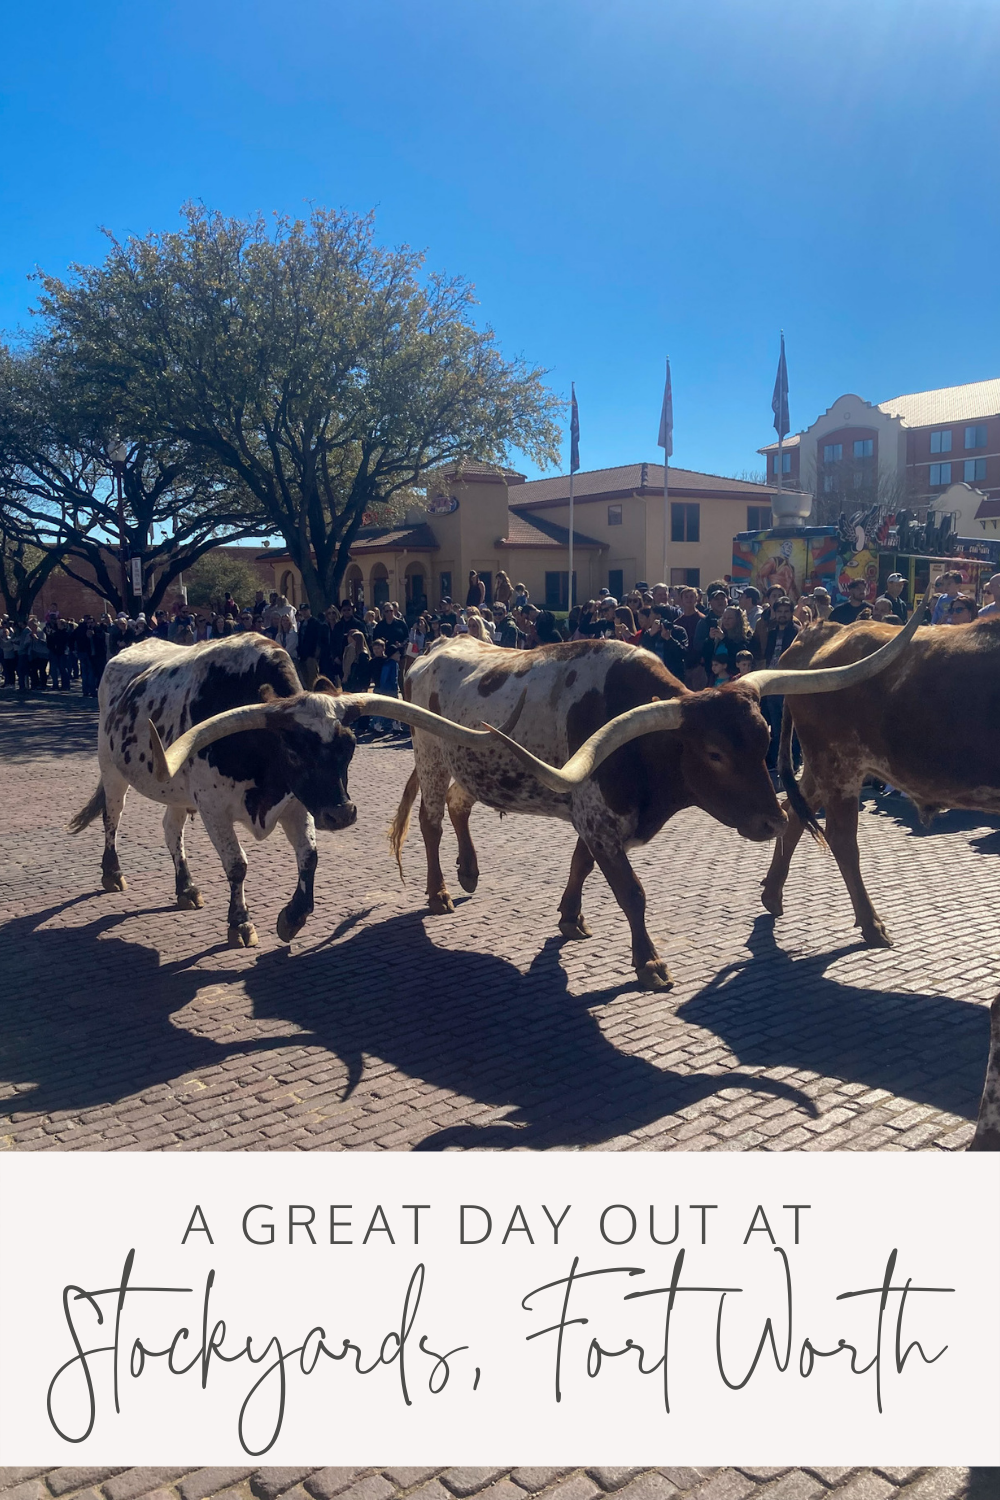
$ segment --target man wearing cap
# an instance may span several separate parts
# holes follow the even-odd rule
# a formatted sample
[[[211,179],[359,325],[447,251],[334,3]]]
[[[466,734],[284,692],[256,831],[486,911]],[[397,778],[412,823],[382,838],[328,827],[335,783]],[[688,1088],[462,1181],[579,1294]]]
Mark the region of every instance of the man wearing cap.
[[[905,577],[899,573],[893,573],[887,578],[885,596],[890,600],[892,615],[899,619],[902,624],[906,623],[910,612],[909,608],[902,596],[905,585]]]
[[[727,585],[719,580],[708,585],[706,592],[709,611],[695,630],[695,637],[690,649],[689,660],[698,660],[704,651],[709,639],[709,632],[712,627],[716,626],[729,603],[729,591]],[[683,617],[680,622],[683,627]]]

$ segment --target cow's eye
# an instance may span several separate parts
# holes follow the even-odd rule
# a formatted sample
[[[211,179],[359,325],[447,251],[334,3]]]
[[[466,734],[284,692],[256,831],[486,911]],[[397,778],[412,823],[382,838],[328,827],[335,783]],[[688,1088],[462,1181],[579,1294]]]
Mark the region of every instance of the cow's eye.
[[[723,759],[722,755],[718,751],[708,750],[708,759],[714,763],[722,763]]]

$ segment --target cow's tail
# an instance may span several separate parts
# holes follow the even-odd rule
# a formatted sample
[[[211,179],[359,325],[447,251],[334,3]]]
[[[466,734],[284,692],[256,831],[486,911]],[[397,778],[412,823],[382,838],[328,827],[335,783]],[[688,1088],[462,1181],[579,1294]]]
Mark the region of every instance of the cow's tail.
[[[419,790],[419,776],[415,767],[406,784],[403,795],[389,830],[389,845],[398,865],[401,881],[405,882],[401,861],[401,851],[407,837],[412,808]]]
[[[791,713],[786,699],[783,708],[778,759],[778,769],[790,808],[797,815],[804,827],[819,844],[826,848],[826,842],[815,815],[802,793],[800,786],[795,774],[792,752],[793,725]]]
[[[72,834],[76,834],[82,831],[92,823],[96,818],[104,813],[106,804],[105,792],[102,780],[87,803],[71,820],[67,826],[67,831]]]

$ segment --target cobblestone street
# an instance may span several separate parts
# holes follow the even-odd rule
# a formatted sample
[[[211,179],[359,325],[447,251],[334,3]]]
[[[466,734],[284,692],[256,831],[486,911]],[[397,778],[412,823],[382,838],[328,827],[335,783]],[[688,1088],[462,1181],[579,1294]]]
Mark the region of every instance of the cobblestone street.
[[[528,1500],[601,1500],[612,1494],[619,1500],[827,1500],[997,1500],[1000,1470],[982,1468],[748,1468],[630,1468],[548,1469],[524,1467],[476,1468],[264,1468],[0,1469],[0,1492],[6,1500],[280,1500],[448,1500]]]
[[[119,839],[127,893],[99,891],[100,825],[72,838],[63,828],[96,785],[96,713],[78,699],[0,700],[3,827],[4,1106],[0,1142],[7,1149],[443,1149],[447,1148],[688,1149],[963,1149],[970,1140],[987,1057],[988,1002],[996,991],[1000,828],[973,815],[947,814],[925,834],[907,817],[909,803],[868,800],[861,819],[862,858],[869,888],[897,946],[870,952],[856,942],[848,897],[830,855],[803,842],[793,864],[783,919],[767,917],[757,894],[771,852],[690,811],[632,858],[648,892],[650,924],[677,982],[667,995],[638,991],[630,966],[627,924],[598,874],[587,883],[584,906],[594,940],[564,944],[554,917],[574,838],[567,824],[473,812],[483,879],[471,899],[454,886],[455,914],[430,918],[423,907],[423,851],[418,832],[410,835],[401,885],[384,834],[412,762],[409,749],[361,747],[351,770],[359,823],[346,834],[321,834],[316,912],[289,952],[274,936],[275,917],[294,889],[293,855],[281,834],[249,849],[248,901],[262,941],[257,951],[226,948],[227,883],[199,823],[190,826],[189,863],[206,899],[200,912],[173,909],[173,874],[154,805],[130,795]],[[442,862],[452,868],[455,840],[446,827]],[[371,1500],[386,1500],[389,1481],[379,1480]]]

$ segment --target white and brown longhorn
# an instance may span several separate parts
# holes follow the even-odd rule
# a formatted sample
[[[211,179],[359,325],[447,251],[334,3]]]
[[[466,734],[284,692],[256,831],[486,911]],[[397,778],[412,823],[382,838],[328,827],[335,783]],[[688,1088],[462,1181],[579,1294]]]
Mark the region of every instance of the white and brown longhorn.
[[[501,810],[569,820],[578,835],[568,882],[559,906],[559,930],[568,938],[590,937],[581,910],[583,884],[597,862],[631,926],[633,963],[641,986],[668,989],[671,978],[645,926],[645,894],[626,857],[628,848],[648,842],[678,810],[695,804],[751,840],[773,840],[786,826],[764,762],[770,735],[758,707],[762,694],[837,693],[880,673],[907,646],[916,623],[897,633],[877,656],[847,668],[804,673],[779,669],[754,672],[721,688],[691,693],[650,653],[616,641],[581,641],[515,653],[464,638],[440,644],[410,667],[405,690],[413,703],[468,728],[509,715],[520,697],[523,701],[515,743],[505,728],[489,732],[504,754],[491,754],[488,746],[431,737],[414,727],[415,765],[389,834],[398,859],[418,790],[430,911],[440,913],[454,909],[440,867],[439,847],[446,806],[458,838],[458,880],[465,891],[474,891],[480,875],[468,815],[477,801]]]
[[[190,910],[203,904],[186,862],[183,833],[187,814],[199,813],[230,882],[228,940],[231,946],[255,946],[258,940],[243,897],[247,863],[235,826],[247,827],[259,841],[280,825],[292,845],[298,868],[297,888],[277,919],[277,936],[289,943],[313,910],[313,885],[317,861],[316,828],[334,831],[354,824],[357,812],[347,792],[348,770],[356,741],[348,725],[360,715],[384,713],[467,746],[489,743],[489,733],[452,725],[415,706],[376,695],[341,695],[323,678],[312,692],[303,692],[289,655],[271,640],[249,633],[193,647],[179,647],[154,639],[114,656],[102,678],[99,703],[99,784],[91,799],[69,824],[77,833],[101,814],[104,823],[103,888],[110,891],[126,888],[115,841],[128,788],[165,806],[163,827],[174,865],[177,905]]]

